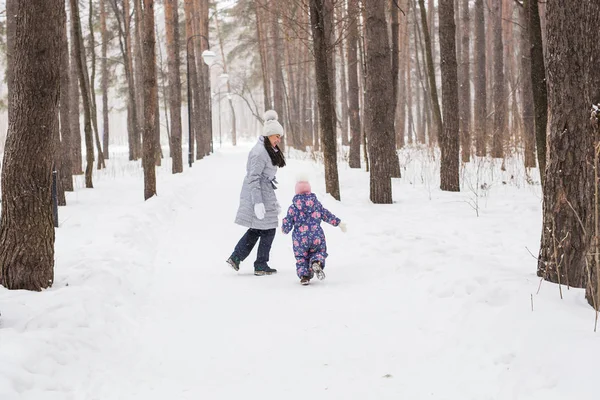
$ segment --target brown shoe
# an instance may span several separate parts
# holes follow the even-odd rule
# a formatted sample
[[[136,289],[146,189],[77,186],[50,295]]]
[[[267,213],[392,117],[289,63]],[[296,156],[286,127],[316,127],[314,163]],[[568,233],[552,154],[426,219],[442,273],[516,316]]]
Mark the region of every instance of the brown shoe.
[[[301,284],[304,285],[308,285],[310,282],[310,278],[307,276],[303,276],[300,281]]]

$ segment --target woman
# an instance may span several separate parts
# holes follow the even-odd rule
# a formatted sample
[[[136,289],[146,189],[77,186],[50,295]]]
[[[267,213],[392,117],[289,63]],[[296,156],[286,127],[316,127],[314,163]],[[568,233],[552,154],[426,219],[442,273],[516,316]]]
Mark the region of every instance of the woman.
[[[246,172],[240,196],[240,203],[236,217],[235,223],[249,228],[239,241],[227,262],[235,271],[239,270],[240,262],[247,258],[257,242],[260,238],[257,257],[254,265],[254,274],[258,276],[275,274],[277,270],[269,267],[268,263],[270,250],[278,223],[278,216],[280,209],[275,193],[275,176],[278,168],[286,165],[284,157],[278,146],[283,134],[283,128],[279,122],[277,113],[273,110],[268,110],[264,116],[263,135],[259,137],[258,143],[253,147],[249,154],[246,168]]]

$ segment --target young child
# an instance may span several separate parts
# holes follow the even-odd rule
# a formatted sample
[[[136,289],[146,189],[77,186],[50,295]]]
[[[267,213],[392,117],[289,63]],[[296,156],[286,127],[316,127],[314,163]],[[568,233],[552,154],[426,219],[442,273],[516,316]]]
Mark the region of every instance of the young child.
[[[296,260],[297,274],[302,285],[308,285],[315,274],[320,281],[325,278],[324,270],[327,252],[325,235],[320,225],[322,220],[334,226],[339,226],[342,232],[346,232],[346,225],[320,203],[315,194],[311,192],[311,186],[306,178],[300,176],[295,187],[295,195],[285,217],[282,222],[282,233],[287,234],[293,229],[292,237],[294,253]]]

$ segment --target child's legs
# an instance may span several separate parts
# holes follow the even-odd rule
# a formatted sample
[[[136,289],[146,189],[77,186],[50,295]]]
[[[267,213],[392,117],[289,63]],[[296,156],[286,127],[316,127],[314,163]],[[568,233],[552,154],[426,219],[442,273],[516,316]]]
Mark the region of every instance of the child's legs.
[[[316,249],[311,249],[311,251],[309,254],[310,265],[317,261],[321,264],[321,268],[324,269],[325,267],[325,261],[328,255],[326,251],[326,246],[323,241],[322,244],[315,248]]]
[[[301,255],[297,256],[296,257],[296,266],[297,276],[300,278],[304,277],[302,276],[307,276],[312,279],[313,275],[314,276],[313,272],[309,267],[309,263],[307,258]]]

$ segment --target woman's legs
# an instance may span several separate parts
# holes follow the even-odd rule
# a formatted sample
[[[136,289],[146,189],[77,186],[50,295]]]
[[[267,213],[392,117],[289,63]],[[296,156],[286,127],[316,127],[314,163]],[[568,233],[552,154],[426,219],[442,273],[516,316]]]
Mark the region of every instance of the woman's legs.
[[[270,255],[270,250],[275,236],[276,230],[274,227],[273,229],[263,230],[256,230],[259,232],[260,240],[258,250],[257,258],[254,264],[255,271],[262,270],[268,270],[269,268],[268,263]]]
[[[246,259],[254,247],[260,236],[260,230],[252,229],[248,229],[247,231],[239,241],[235,247],[234,251],[231,258],[238,262],[238,263]]]

